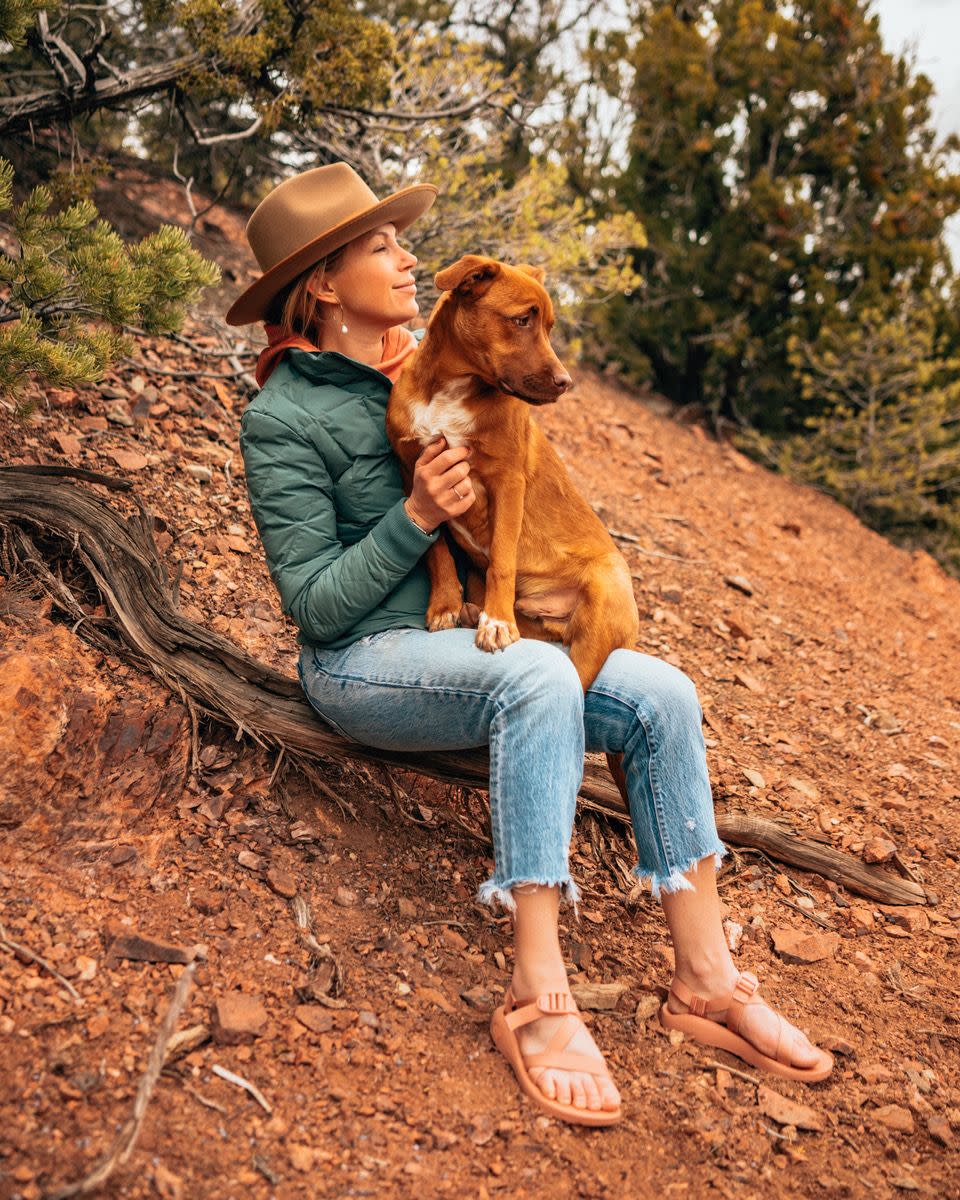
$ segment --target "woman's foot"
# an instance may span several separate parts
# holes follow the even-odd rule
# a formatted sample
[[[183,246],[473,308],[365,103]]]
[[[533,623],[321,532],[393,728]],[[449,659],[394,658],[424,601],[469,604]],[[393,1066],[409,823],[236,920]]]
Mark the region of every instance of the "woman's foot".
[[[585,1025],[580,1025],[563,1049],[564,1053],[583,1055],[596,1061],[601,1074],[539,1067],[527,1068],[530,1078],[548,1099],[591,1111],[615,1111],[620,1105],[620,1094],[606,1070],[604,1058]],[[567,1017],[545,1015],[517,1029],[516,1036],[522,1054],[526,1056],[543,1052]],[[562,981],[553,978],[527,979],[515,971],[510,990],[516,1000],[529,1001],[546,992],[569,993],[569,985],[564,974]]]
[[[745,1005],[738,1030],[739,1035],[767,1057],[776,1058],[779,1044],[781,1048],[789,1046],[789,1055],[781,1059],[790,1066],[800,1069],[813,1068],[820,1060],[821,1054],[804,1033],[778,1014],[765,1002]],[[731,965],[730,970],[702,977],[691,974],[677,977],[696,995],[712,1001],[716,997],[727,997],[732,993],[740,973]],[[671,991],[667,1000],[667,1011],[676,1014],[686,1013],[690,1009]],[[721,1024],[725,1022],[727,1009],[716,1010],[712,1008],[702,1015]]]

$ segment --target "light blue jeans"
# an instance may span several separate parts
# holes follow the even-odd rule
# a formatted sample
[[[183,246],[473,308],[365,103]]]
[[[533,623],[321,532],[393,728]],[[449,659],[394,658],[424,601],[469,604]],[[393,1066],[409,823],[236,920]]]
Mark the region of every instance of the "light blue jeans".
[[[661,660],[629,649],[612,651],[586,696],[564,646],[525,638],[494,654],[477,649],[472,628],[437,631],[398,628],[371,634],[338,651],[304,646],[298,666],[308,700],[325,721],[346,737],[384,750],[433,751],[489,746],[489,795],[495,871],[480,888],[479,900],[515,908],[510,889],[523,882],[558,887],[575,904],[579,894],[569,872],[568,851],[586,750],[621,752],[638,855],[635,875],[650,878],[652,895],[693,888],[684,874],[708,855],[718,864],[725,851],[716,831],[696,687],[686,674]]]

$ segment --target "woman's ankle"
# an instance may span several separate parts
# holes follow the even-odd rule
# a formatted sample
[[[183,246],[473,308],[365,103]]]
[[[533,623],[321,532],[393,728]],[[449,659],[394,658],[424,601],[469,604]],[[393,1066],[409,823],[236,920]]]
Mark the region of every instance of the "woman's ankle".
[[[541,962],[533,963],[515,962],[511,982],[511,987],[515,997],[523,999],[532,998],[546,991],[566,991],[569,987],[567,975],[562,960],[551,962]]]

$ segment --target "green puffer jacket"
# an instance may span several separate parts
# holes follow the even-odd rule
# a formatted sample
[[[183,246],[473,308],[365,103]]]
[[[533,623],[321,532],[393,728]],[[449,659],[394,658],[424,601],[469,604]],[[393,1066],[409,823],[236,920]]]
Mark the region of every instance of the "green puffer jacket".
[[[392,382],[382,373],[337,353],[290,349],[242,416],[240,442],[252,510],[283,608],[300,628],[299,642],[337,649],[369,634],[395,627],[424,628],[430,588],[423,554],[440,534],[425,534],[407,517],[400,468],[385,433],[385,413]]]

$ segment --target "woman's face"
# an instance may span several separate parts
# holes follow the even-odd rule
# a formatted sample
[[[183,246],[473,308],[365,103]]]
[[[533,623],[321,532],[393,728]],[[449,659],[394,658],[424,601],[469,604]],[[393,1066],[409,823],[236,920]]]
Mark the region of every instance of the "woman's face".
[[[343,311],[343,320],[352,330],[359,326],[381,330],[405,323],[417,315],[419,310],[412,270],[418,259],[398,242],[394,225],[386,223],[372,232],[361,236],[349,243],[335,268],[325,275],[319,297],[334,306],[328,317],[336,322],[340,319],[339,304]]]

